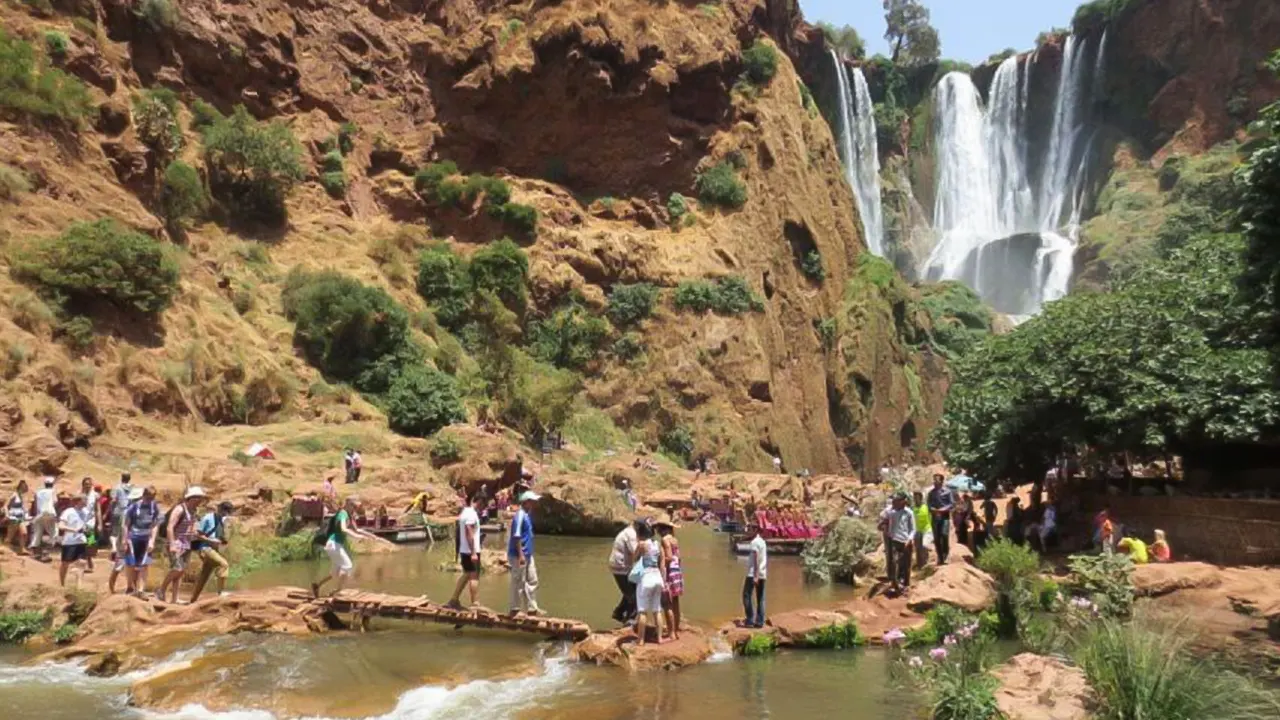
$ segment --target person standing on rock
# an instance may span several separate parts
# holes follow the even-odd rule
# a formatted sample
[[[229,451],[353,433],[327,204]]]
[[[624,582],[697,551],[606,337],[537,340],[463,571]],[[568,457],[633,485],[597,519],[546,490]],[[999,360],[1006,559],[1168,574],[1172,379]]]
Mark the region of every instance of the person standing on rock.
[[[97,544],[98,530],[103,527],[100,511],[99,502],[100,494],[95,490],[92,477],[87,476],[82,479],[82,494],[85,499],[86,531],[87,540],[85,557],[86,567],[85,573],[92,573],[94,568],[93,558]]]
[[[532,509],[541,496],[531,491],[525,491],[517,498],[520,505],[512,521],[508,543],[508,556],[510,567],[510,593],[509,614],[513,616],[523,612],[529,615],[541,615],[542,611],[537,603],[536,594],[539,583],[536,568],[534,554],[534,530],[531,515]]]
[[[660,539],[665,571],[666,585],[661,598],[666,621],[667,633],[671,639],[678,640],[682,620],[681,600],[684,590],[684,582],[682,566],[679,551],[679,543],[675,533],[676,526],[673,518],[668,516],[655,522],[654,526]]]
[[[72,505],[64,510],[58,521],[58,528],[61,533],[62,542],[61,553],[61,562],[59,566],[59,584],[64,587],[67,573],[72,564],[87,559],[87,531],[89,513],[83,495],[77,495],[72,500]]]
[[[646,525],[638,531],[638,544],[634,559],[643,568],[637,587],[637,602],[636,631],[639,646],[646,644],[646,621],[653,624],[658,644],[663,644],[662,621],[662,596],[665,586],[666,567],[663,552],[650,527]]]
[[[58,539],[56,506],[57,498],[54,487],[56,480],[52,477],[46,476],[43,481],[43,488],[35,492],[35,511],[30,530],[30,547],[34,552],[37,560],[41,562],[48,562],[48,547],[56,544]]]
[[[893,498],[891,506],[882,513],[879,525],[886,536],[886,556],[887,570],[892,586],[892,593],[895,597],[907,592],[910,582],[912,548],[916,533],[915,511],[907,506],[907,497],[905,492],[897,492]]]
[[[165,520],[167,544],[166,549],[169,571],[155,595],[157,600],[164,602],[166,591],[171,589],[171,602],[177,603],[180,584],[188,564],[191,553],[195,513],[206,498],[204,491],[198,486],[192,486],[186,491],[182,502],[174,506]]]
[[[30,490],[26,480],[19,480],[14,493],[7,502],[5,512],[7,524],[5,542],[14,548],[19,555],[26,555],[27,532],[28,528],[26,494]]]
[[[362,455],[359,449],[357,447],[353,452],[351,458],[352,467],[351,472],[351,477],[348,482],[355,483],[359,481],[362,472],[363,462]]]
[[[937,564],[940,566],[946,563],[949,553],[950,521],[951,514],[955,507],[955,500],[953,492],[944,485],[945,477],[941,474],[935,474],[933,480],[933,486],[927,497],[927,504],[932,517],[932,525],[935,549],[938,557]]]
[[[757,527],[749,546],[747,575],[744,581],[742,596],[745,615],[744,627],[763,628],[766,620],[765,601],[765,588],[767,577],[768,555],[768,546]]]
[[[234,506],[229,501],[221,501],[215,510],[204,515],[196,526],[195,536],[192,542],[192,549],[202,561],[200,574],[189,602],[195,604],[211,576],[215,578],[216,593],[220,596],[226,594],[225,586],[229,573],[229,563],[220,551],[227,543],[225,522],[234,512]]]
[[[615,537],[609,559],[609,568],[622,597],[613,610],[612,619],[625,625],[634,619],[636,611],[636,585],[630,581],[628,577],[638,544],[638,530],[643,524],[642,520],[637,520],[623,528]]]
[[[915,568],[922,569],[928,562],[928,550],[925,543],[925,538],[928,534],[932,541],[932,524],[931,515],[928,507],[921,492],[914,491],[912,505],[916,523],[916,530],[914,538]]]
[[[119,574],[126,569],[127,541],[124,525],[124,515],[129,506],[132,490],[130,473],[122,473],[119,484],[111,490],[108,512],[103,516],[110,519],[110,534],[109,539],[111,551],[112,568],[108,583],[109,591],[114,595]]]
[[[133,488],[128,496],[130,503],[123,517],[122,525],[127,539],[124,550],[128,575],[127,580],[129,593],[142,597],[146,590],[148,568],[152,561],[152,557],[161,519],[159,506],[155,499],[156,491],[152,485],[145,489]]]
[[[470,604],[474,607],[478,602],[478,583],[481,567],[480,522],[479,515],[484,507],[483,496],[478,492],[473,492],[466,506],[461,509],[457,522],[458,553],[463,573],[459,578],[452,597],[447,606],[458,611],[464,609],[459,600],[464,587],[468,589]]]

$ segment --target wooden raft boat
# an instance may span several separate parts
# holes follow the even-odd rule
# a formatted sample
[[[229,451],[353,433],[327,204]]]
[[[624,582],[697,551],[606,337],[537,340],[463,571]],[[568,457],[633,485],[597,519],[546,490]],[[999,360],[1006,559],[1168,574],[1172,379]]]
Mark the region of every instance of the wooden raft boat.
[[[770,554],[785,555],[800,555],[808,539],[798,538],[765,538],[766,545]],[[731,535],[729,542],[731,552],[741,555],[750,554],[750,544],[755,535],[751,534],[740,533]]]

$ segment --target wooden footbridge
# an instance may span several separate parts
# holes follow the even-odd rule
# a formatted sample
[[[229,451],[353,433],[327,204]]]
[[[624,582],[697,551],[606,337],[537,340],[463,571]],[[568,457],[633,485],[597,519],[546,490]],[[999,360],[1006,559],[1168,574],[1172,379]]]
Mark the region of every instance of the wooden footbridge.
[[[298,590],[289,593],[290,600],[306,603],[323,613],[329,613],[337,617],[348,616],[352,618],[352,626],[366,629],[370,619],[376,617],[425,621],[461,627],[472,627],[528,633],[549,638],[579,640],[585,639],[592,631],[587,624],[578,620],[519,614],[515,616],[500,614],[485,608],[456,610],[421,597],[400,596],[354,590],[343,590],[331,596],[315,599],[305,591]]]

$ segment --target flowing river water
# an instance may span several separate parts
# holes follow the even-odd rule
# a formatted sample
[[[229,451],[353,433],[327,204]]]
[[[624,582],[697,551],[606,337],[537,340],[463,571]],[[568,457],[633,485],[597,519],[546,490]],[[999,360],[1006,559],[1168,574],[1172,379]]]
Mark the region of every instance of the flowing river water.
[[[630,673],[619,668],[579,665],[564,660],[566,646],[492,631],[464,630],[400,621],[376,621],[371,633],[299,638],[248,634],[210,638],[161,661],[157,668],[116,679],[89,678],[72,665],[29,665],[27,656],[16,650],[0,652],[0,717],[51,720],[117,719],[272,720],[287,718],[381,718],[387,720],[423,720],[448,717],[501,718],[683,719],[810,718],[831,712],[852,720],[887,720],[904,716],[903,706],[892,701],[886,657],[878,650],[783,652],[771,657],[742,659],[720,651],[708,663],[676,672]],[[606,568],[609,540],[543,536],[537,540],[541,605],[554,615],[581,618],[599,630],[612,627],[609,616],[618,594]],[[739,616],[743,563],[727,552],[725,536],[692,526],[680,533],[686,578],[685,614],[688,621],[710,629]],[[446,598],[458,576],[438,568],[450,559],[453,543],[444,541],[431,550],[412,549],[392,554],[357,558],[357,585],[363,589]],[[831,605],[852,596],[852,589],[805,585],[796,558],[774,557],[770,564],[768,605],[770,612]],[[183,661],[207,670],[207,684],[168,688],[184,707],[174,712],[141,711],[126,706],[129,683]],[[239,586],[306,585],[325,570],[322,562],[277,566],[246,578]],[[481,577],[481,603],[500,610],[505,608],[507,577]]]

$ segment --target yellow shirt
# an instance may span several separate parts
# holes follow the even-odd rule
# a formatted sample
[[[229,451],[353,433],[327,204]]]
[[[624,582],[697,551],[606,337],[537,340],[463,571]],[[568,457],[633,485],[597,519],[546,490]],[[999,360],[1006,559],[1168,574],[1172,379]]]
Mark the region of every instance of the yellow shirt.
[[[1121,542],[1128,550],[1129,555],[1132,561],[1136,564],[1147,564],[1149,561],[1148,549],[1146,544],[1141,540],[1134,538],[1124,538]]]
[[[916,521],[917,531],[922,533],[931,532],[932,528],[931,516],[927,504],[922,504],[914,508]]]

